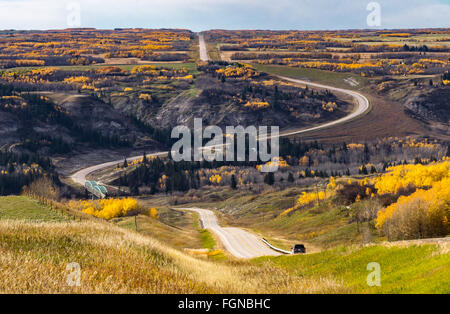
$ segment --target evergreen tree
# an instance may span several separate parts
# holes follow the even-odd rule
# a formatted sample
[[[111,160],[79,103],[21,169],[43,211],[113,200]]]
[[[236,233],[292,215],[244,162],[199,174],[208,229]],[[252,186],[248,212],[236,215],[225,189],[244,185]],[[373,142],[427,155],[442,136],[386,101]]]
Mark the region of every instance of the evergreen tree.
[[[274,173],[273,172],[269,172],[265,175],[264,179],[264,183],[268,184],[269,185],[273,185],[275,181]]]
[[[278,87],[279,86],[275,85],[274,90],[274,92],[272,98],[272,106],[275,110],[276,109],[279,107],[279,95],[280,97]]]
[[[359,171],[359,174],[367,175],[368,173],[368,171],[365,165],[362,165],[362,166]]]
[[[237,183],[235,175],[233,174],[231,177],[230,187],[233,189],[236,189],[237,187]]]
[[[370,160],[370,151],[368,146],[365,142],[364,147],[364,163],[368,163]]]
[[[147,159],[146,152],[144,152],[143,155],[143,164],[147,164],[148,160]]]
[[[289,173],[287,181],[288,179],[288,182],[293,183],[295,180],[293,175],[290,171]]]
[[[130,193],[133,195],[138,196],[139,194],[139,189],[137,185],[132,185],[134,186],[130,187]]]

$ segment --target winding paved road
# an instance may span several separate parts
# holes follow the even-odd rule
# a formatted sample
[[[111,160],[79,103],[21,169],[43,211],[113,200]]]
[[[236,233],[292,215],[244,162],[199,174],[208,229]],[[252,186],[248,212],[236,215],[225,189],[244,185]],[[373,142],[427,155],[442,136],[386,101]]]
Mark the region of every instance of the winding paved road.
[[[218,223],[216,215],[210,210],[198,208],[176,208],[179,210],[184,210],[193,211],[198,213],[202,222],[203,228],[208,229],[215,233],[220,239],[225,248],[234,256],[238,258],[252,258],[269,255],[281,255],[281,254],[271,249],[261,241],[258,237],[253,234],[239,228],[229,227],[221,227]]]
[[[343,93],[349,95],[355,99],[357,103],[355,109],[348,115],[344,117],[315,127],[311,127],[303,130],[296,130],[289,132],[281,132],[280,136],[287,136],[294,135],[326,128],[340,124],[354,119],[365,114],[370,108],[370,104],[367,98],[361,94],[357,92],[350,90],[334,87],[317,83],[313,83],[308,81],[281,76],[277,76],[278,78],[298,84],[306,85],[319,88],[324,89],[331,91]]]
[[[198,208],[190,208],[189,210],[198,212],[205,228],[209,229],[218,235],[226,249],[233,255],[239,258],[250,258],[265,255],[278,255],[281,254],[269,248],[259,239],[254,235],[248,232],[238,228],[225,228],[218,225],[216,216],[212,211]],[[287,77],[279,76],[280,79],[296,83],[343,93],[351,96],[356,100],[357,105],[353,112],[346,116],[337,120],[313,127],[291,131],[281,132],[280,137],[295,135],[330,127],[338,125],[356,118],[366,113],[370,108],[368,99],[364,96],[354,91],[311,82]],[[84,186],[86,180],[86,176],[93,172],[104,168],[111,167],[123,161],[124,160],[117,160],[89,167],[78,171],[69,177],[75,182]],[[209,59],[203,35],[199,35],[199,39],[200,59],[207,62]],[[165,156],[169,153],[167,151],[150,154],[147,156]],[[127,160],[133,160],[141,158],[143,156],[129,157]]]
[[[70,176],[71,180],[78,184],[84,186],[86,181],[87,181],[86,177],[93,172],[100,170],[105,168],[112,167],[123,162],[125,160],[123,159],[119,160],[104,163],[88,167],[80,170]],[[169,153],[167,152],[159,152],[151,154],[147,154],[148,157],[156,156],[165,156]],[[138,156],[127,158],[127,161],[132,161],[143,157],[142,155]]]
[[[349,95],[355,99],[357,103],[357,105],[354,111],[348,115],[342,118],[314,127],[304,129],[285,132],[281,132],[280,136],[288,136],[300,134],[308,132],[322,129],[337,125],[354,119],[366,113],[370,109],[370,105],[368,99],[360,93],[351,90],[340,88],[334,87],[326,85],[298,79],[282,76],[276,76],[280,79],[298,84],[311,86],[331,91],[343,93]],[[199,41],[200,61],[209,61],[210,59],[208,55],[206,44],[203,35],[199,33]]]

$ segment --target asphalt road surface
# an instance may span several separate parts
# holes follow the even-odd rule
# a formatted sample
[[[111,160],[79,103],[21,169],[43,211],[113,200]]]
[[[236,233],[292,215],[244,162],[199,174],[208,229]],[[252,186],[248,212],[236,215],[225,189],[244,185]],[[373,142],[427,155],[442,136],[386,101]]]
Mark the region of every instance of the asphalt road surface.
[[[203,226],[203,228],[210,230],[216,234],[228,252],[229,252],[234,256],[238,258],[253,258],[261,256],[273,255],[280,255],[282,254],[273,250],[266,245],[255,235],[239,228],[229,227],[221,227],[218,223],[216,215],[210,210],[198,208],[179,208],[177,209],[193,211],[198,213]]]
[[[280,137],[295,135],[331,127],[354,119],[366,113],[370,108],[368,99],[360,93],[354,91],[311,82],[282,76],[277,76],[281,79],[295,83],[301,84],[343,93],[349,95],[355,99],[357,103],[355,110],[345,117],[323,124],[313,127],[302,129],[289,131],[280,133]],[[93,166],[80,170],[72,175],[70,179],[79,184],[84,185],[86,181],[86,176],[94,171],[113,166],[118,163],[122,162],[123,160],[113,161]],[[199,34],[199,42],[200,60],[208,62],[209,58],[203,34]],[[168,152],[157,152],[148,156],[162,156],[167,155]],[[128,158],[131,160],[142,158],[142,156]]]
[[[122,160],[118,160],[104,163],[88,167],[80,170],[70,176],[70,177],[74,182],[83,186],[84,186],[86,181],[87,181],[86,177],[91,173],[95,171],[110,167],[112,167],[118,164],[124,163],[124,159],[120,159]],[[166,156],[168,152],[158,152],[156,153],[146,155],[149,157],[154,156]],[[133,157],[127,158],[127,161],[132,161],[144,157],[142,156],[137,156]]]
[[[302,80],[294,79],[286,77],[280,77],[281,79],[300,84],[306,84],[310,86],[327,89],[333,91],[344,93],[353,97],[357,101],[356,108],[350,114],[342,118],[323,124],[314,127],[284,132],[280,132],[280,137],[295,135],[326,128],[332,127],[354,119],[366,113],[370,108],[368,99],[364,96],[354,91],[325,85]],[[86,176],[93,172],[104,168],[111,167],[124,161],[122,160],[113,161],[104,163],[79,170],[70,177],[73,181],[79,184],[84,185],[86,181]],[[157,152],[147,156],[164,156],[168,154],[167,150],[166,152]],[[142,158],[142,155],[128,158],[129,161],[136,159]]]
[[[268,247],[259,239],[254,235],[248,232],[238,228],[228,228],[220,227],[218,223],[215,214],[210,210],[195,208],[189,209],[198,212],[204,228],[209,229],[216,233],[227,250],[233,255],[239,258],[251,258],[266,255],[280,255],[280,253],[276,252]],[[356,118],[366,113],[370,108],[369,102],[366,97],[354,91],[325,85],[302,80],[279,76],[279,78],[296,83],[343,93],[352,96],[357,102],[356,107],[353,112],[343,118],[313,127],[302,129],[289,131],[280,133],[280,137],[294,135],[331,127],[338,125]],[[86,176],[95,171],[113,166],[124,161],[122,160],[117,160],[89,167],[78,171],[70,177],[74,182],[84,186],[86,180]],[[199,35],[200,60],[204,61],[208,61],[209,59],[203,35]],[[165,156],[169,152],[159,152],[147,155],[149,156]],[[126,158],[130,161],[141,158],[141,156]]]
[[[319,125],[315,127],[311,127],[303,130],[296,130],[289,132],[282,132],[279,136],[287,136],[294,135],[326,128],[352,120],[358,117],[363,115],[370,109],[370,105],[368,99],[360,93],[350,90],[339,88],[312,82],[281,76],[277,76],[281,79],[295,83],[319,88],[324,89],[331,91],[343,93],[349,95],[356,100],[357,104],[355,109],[348,115],[342,118],[323,124]]]
[[[200,34],[199,37],[199,41],[200,59],[201,61],[205,61],[206,62],[210,60],[208,55],[206,45],[204,40],[204,36]]]

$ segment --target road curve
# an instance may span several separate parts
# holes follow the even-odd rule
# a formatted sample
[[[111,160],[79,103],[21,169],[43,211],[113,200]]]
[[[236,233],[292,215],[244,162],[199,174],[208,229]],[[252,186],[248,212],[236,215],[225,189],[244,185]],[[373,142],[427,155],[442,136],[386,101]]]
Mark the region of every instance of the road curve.
[[[233,255],[239,258],[251,258],[266,255],[279,255],[281,254],[269,248],[259,239],[254,235],[248,232],[238,228],[225,227],[220,227],[217,221],[215,214],[209,210],[197,208],[185,209],[197,212],[200,215],[204,228],[209,229],[218,235],[226,249]],[[355,99],[357,103],[353,112],[346,116],[337,120],[313,127],[291,131],[281,132],[279,136],[282,137],[305,133],[330,127],[349,121],[363,115],[371,108],[368,99],[364,96],[354,91],[311,82],[282,76],[277,76],[281,79],[295,83],[329,90],[343,93],[349,95]],[[93,172],[104,168],[111,167],[119,163],[123,162],[123,160],[117,160],[89,167],[78,171],[70,176],[74,182],[84,186],[86,180],[86,176]],[[199,35],[200,60],[204,61],[208,61],[209,59],[203,35]],[[169,153],[167,151],[150,154],[147,156],[165,156]],[[143,156],[128,157],[129,161],[141,158]]]
[[[321,88],[343,93],[352,96],[357,102],[356,107],[353,112],[343,118],[313,127],[303,129],[281,132],[279,136],[282,137],[290,136],[318,130],[331,127],[349,121],[365,114],[371,107],[367,98],[359,93],[354,91],[311,82],[287,77],[279,76],[279,78],[288,81],[299,84]],[[70,177],[74,182],[84,186],[86,180],[86,176],[95,171],[105,168],[110,167],[122,162],[124,160],[118,160],[114,161],[108,162],[82,169],[71,175]],[[164,156],[168,154],[166,150],[165,152],[157,152],[147,156]],[[200,41],[200,52],[202,45],[206,48],[204,44],[203,35],[199,35]],[[141,158],[143,156],[137,156],[128,158],[129,161]]]
[[[322,129],[337,125],[346,122],[363,115],[370,110],[370,104],[367,98],[358,92],[346,89],[334,87],[317,83],[310,82],[308,81],[281,76],[277,76],[278,78],[298,84],[306,85],[319,88],[342,93],[349,95],[355,99],[357,103],[355,109],[348,115],[342,118],[323,124],[317,126],[304,129],[297,130],[285,132],[281,132],[280,136],[286,136],[295,135],[303,133]]]
[[[274,256],[282,254],[271,249],[266,245],[257,237],[253,234],[239,228],[229,227],[221,227],[218,223],[216,215],[210,210],[198,208],[176,208],[179,210],[184,210],[193,211],[198,213],[204,229],[208,229],[215,233],[220,239],[220,240],[229,253],[238,258],[253,258],[263,256],[271,255]]]
[[[120,159],[122,160],[117,160],[104,163],[88,167],[80,170],[70,176],[70,179],[76,183],[81,185],[84,186],[86,181],[86,176],[95,171],[114,166],[118,164],[124,163],[124,159]],[[169,153],[167,152],[159,152],[151,154],[149,154],[145,156],[152,157],[165,156]],[[132,161],[143,157],[142,155],[128,158],[127,157],[127,161]]]
[[[199,46],[200,56],[200,60],[206,62],[210,60],[208,54],[206,46],[204,39],[204,36],[201,34],[199,34]]]

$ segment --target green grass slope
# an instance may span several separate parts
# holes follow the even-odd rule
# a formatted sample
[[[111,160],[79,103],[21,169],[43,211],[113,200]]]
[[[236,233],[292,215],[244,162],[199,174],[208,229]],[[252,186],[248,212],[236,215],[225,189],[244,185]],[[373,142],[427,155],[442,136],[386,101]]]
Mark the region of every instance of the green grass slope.
[[[304,278],[310,278],[331,277],[342,282],[353,293],[450,293],[450,253],[442,251],[441,247],[434,245],[415,245],[407,247],[387,247],[378,245],[355,249],[340,247],[318,253],[292,256],[270,257],[262,257],[253,261],[258,265],[273,265],[286,269],[297,276]],[[367,270],[367,265],[372,262],[380,263],[380,273],[381,285],[370,287],[365,280],[372,270]]]
[[[353,73],[335,72],[322,70],[318,69],[308,68],[299,68],[284,66],[254,64],[253,64],[252,64],[258,71],[263,72],[270,74],[289,77],[298,79],[309,80],[313,82],[326,84],[337,87],[349,89],[353,89],[357,90],[365,86],[368,82],[366,78],[360,76]],[[360,84],[356,86],[349,85],[345,80],[351,77]]]
[[[349,208],[335,204],[331,201],[322,201],[319,205],[313,204],[295,211],[288,215],[279,215],[285,210],[293,206],[297,198],[305,189],[295,187],[279,191],[269,191],[258,195],[238,194],[214,205],[219,211],[232,215],[233,219],[223,219],[224,224],[247,227],[264,236],[279,247],[287,249],[297,242],[309,244],[307,248],[309,252],[341,245],[360,244],[372,241],[378,242],[384,238],[366,222],[359,225],[351,220],[351,213],[355,204]],[[277,243],[277,238],[287,239]]]
[[[10,219],[15,220],[27,220],[48,222],[49,221],[63,221],[68,220],[66,216],[52,210],[48,207],[31,198],[24,196],[7,196],[5,197],[0,197],[0,220]]]

